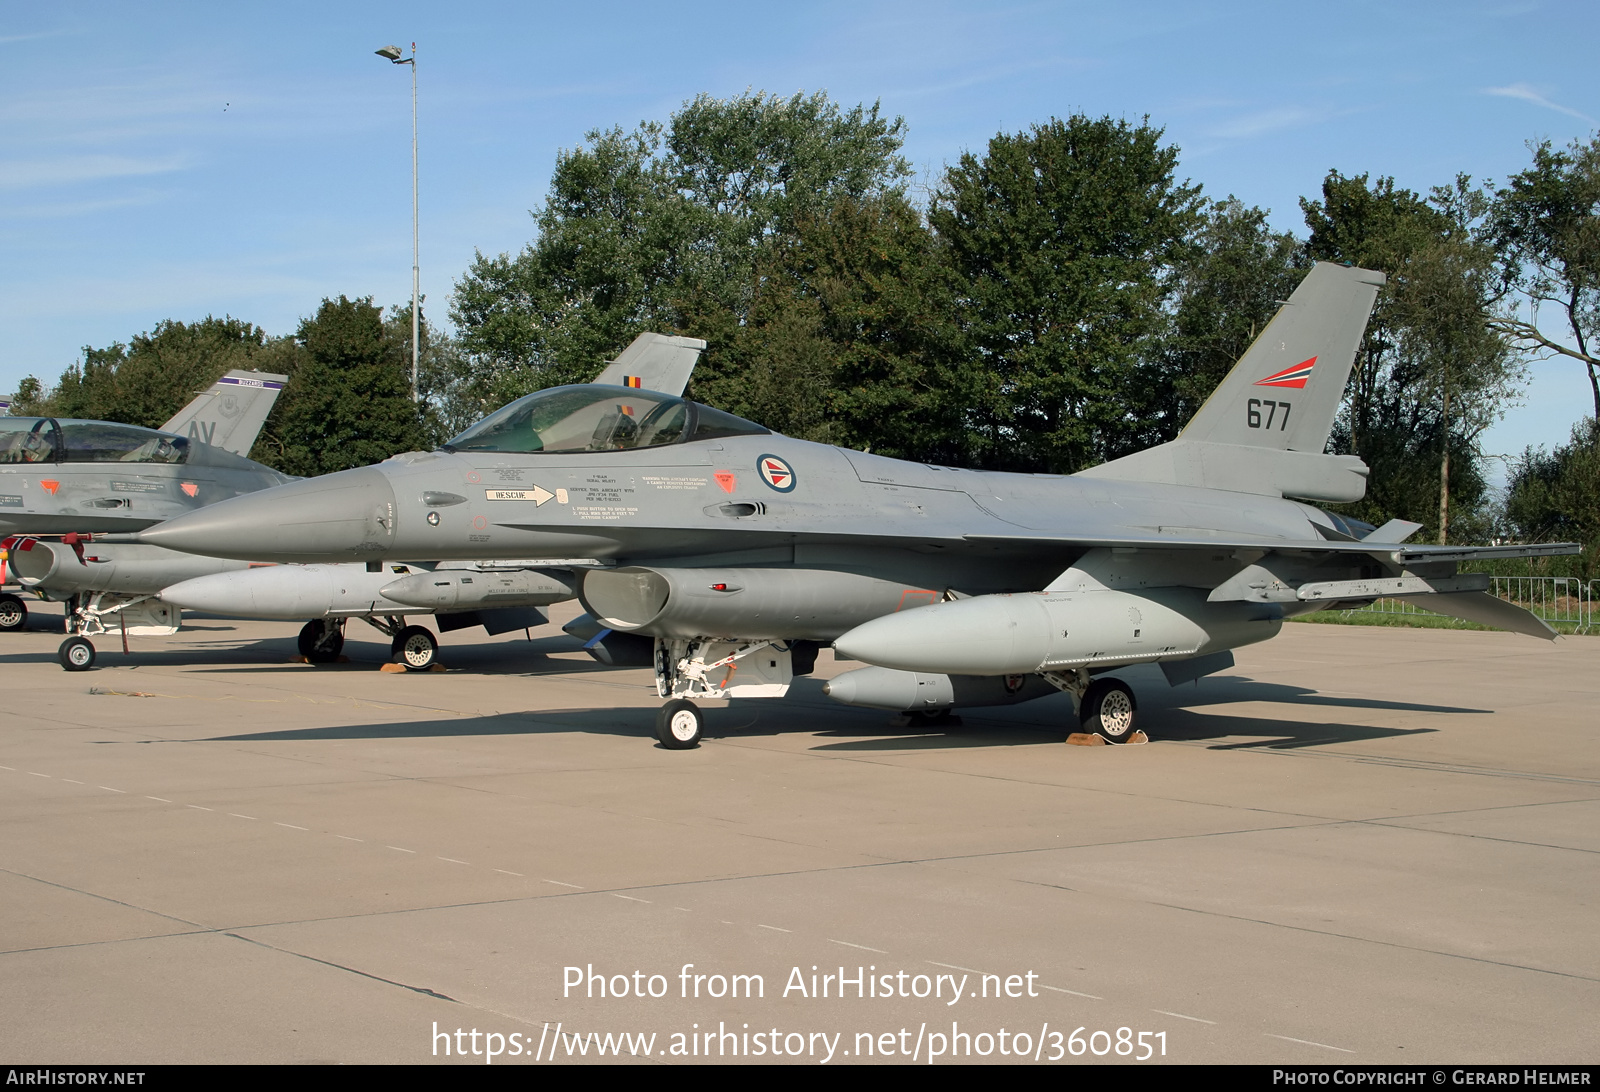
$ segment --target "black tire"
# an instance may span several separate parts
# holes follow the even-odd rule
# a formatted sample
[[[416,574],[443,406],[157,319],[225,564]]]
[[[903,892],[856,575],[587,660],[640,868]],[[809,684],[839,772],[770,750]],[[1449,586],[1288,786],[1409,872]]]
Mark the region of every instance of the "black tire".
[[[96,656],[96,650],[90,641],[80,635],[69,638],[62,643],[58,651],[58,658],[65,670],[75,672],[88,670],[93,667]]]
[[[0,595],[0,632],[15,632],[25,630],[27,622],[27,609],[23,599],[13,594],[5,593]]]
[[[703,714],[695,704],[685,699],[676,699],[665,703],[658,712],[656,720],[656,735],[662,746],[668,749],[690,749],[698,746],[701,740],[704,724]]]
[[[310,663],[323,664],[336,662],[342,650],[344,639],[342,630],[339,626],[324,619],[315,619],[305,624],[298,636],[298,650]]]
[[[409,671],[426,671],[435,663],[439,644],[431,631],[422,626],[407,626],[398,632],[393,639],[391,650],[391,662],[403,665]]]
[[[1083,698],[1080,713],[1080,722],[1085,732],[1098,734],[1113,743],[1124,743],[1131,739],[1137,729],[1136,702],[1131,688],[1119,679],[1104,678],[1091,683]]]

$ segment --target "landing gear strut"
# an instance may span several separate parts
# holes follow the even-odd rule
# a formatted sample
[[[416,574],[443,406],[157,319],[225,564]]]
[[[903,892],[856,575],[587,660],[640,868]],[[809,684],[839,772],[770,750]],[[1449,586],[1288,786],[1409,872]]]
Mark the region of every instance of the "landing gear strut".
[[[704,715],[690,698],[734,698],[781,697],[786,693],[793,676],[790,644],[767,640],[732,641],[709,638],[657,638],[654,653],[655,680],[659,697],[670,699],[658,712],[655,736],[668,749],[687,749],[699,746],[704,726]]]
[[[343,649],[345,620],[341,618],[329,619],[314,619],[306,623],[298,635],[298,647],[300,654],[313,664],[326,664],[336,662]]]

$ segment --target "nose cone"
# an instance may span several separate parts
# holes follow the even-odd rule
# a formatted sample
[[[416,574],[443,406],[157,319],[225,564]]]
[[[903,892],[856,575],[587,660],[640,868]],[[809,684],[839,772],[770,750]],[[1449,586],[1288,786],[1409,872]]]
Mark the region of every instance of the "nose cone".
[[[382,559],[394,541],[396,509],[394,492],[387,477],[377,468],[367,467],[297,482],[230,499],[178,517],[142,532],[139,540],[181,551],[214,557],[291,562],[343,562]]]

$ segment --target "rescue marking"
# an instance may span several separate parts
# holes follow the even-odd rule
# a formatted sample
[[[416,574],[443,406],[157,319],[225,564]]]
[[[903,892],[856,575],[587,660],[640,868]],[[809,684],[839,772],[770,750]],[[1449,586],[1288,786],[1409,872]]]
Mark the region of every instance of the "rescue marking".
[[[488,501],[525,501],[532,500],[537,508],[557,495],[537,485],[533,485],[530,489],[488,489],[484,492]]]
[[[724,471],[715,471],[714,478],[723,491],[730,494],[734,492],[737,482],[736,476],[732,472]]]

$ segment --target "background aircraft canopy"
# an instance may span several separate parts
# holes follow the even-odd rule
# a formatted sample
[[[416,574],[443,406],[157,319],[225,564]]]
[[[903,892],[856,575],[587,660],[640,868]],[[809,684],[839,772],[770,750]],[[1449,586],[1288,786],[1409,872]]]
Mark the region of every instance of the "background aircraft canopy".
[[[665,394],[641,389],[595,384],[552,387],[510,403],[443,445],[449,452],[566,453],[643,449],[723,436],[766,434],[770,430],[720,411]]]
[[[131,425],[100,421],[24,417],[20,418],[0,418],[0,463],[114,462],[180,464],[188,458],[190,444],[187,438]]]

